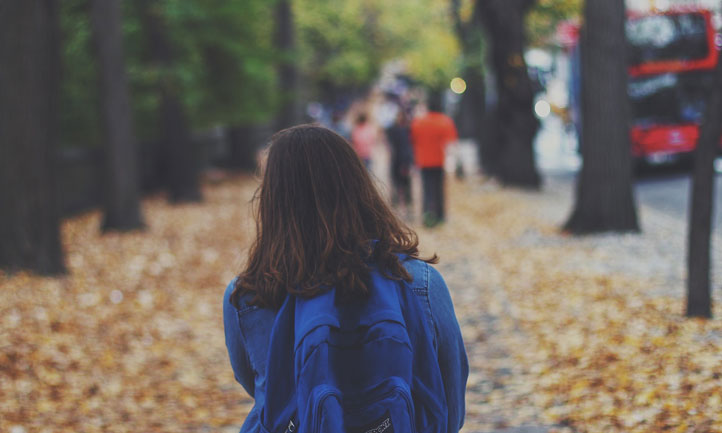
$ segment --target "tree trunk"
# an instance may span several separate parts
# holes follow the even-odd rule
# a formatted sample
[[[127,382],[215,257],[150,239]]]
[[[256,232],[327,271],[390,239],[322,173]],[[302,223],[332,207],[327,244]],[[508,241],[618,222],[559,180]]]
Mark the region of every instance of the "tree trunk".
[[[103,231],[114,230],[131,230],[141,228],[143,224],[140,207],[139,171],[138,166],[138,146],[133,127],[129,91],[125,67],[121,24],[122,14],[119,0],[92,0],[92,24],[94,45],[100,78],[100,88],[101,110],[104,123],[105,153],[104,209],[105,213],[102,227]]]
[[[59,77],[60,73],[58,3],[53,0],[0,0],[0,96],[0,268],[10,270],[27,269],[43,274],[57,274],[65,271],[60,236],[55,170],[57,135],[57,109]]]
[[[722,116],[722,62],[718,62],[715,72],[714,87],[711,89],[704,119],[701,126],[700,135],[695,153],[693,178],[691,192],[687,265],[688,265],[687,292],[687,317],[712,317],[712,303],[710,294],[711,248],[712,221],[714,205],[714,193],[715,181],[714,160],[718,153],[720,140],[722,136],[722,124],[719,120]]]
[[[159,84],[160,100],[160,115],[161,169],[161,177],[169,193],[169,201],[174,202],[196,202],[202,200],[199,179],[200,171],[198,150],[191,138],[190,127],[185,108],[178,92],[179,84],[171,77],[166,76]],[[143,24],[148,36],[152,61],[160,71],[172,69],[174,55],[162,12],[162,3],[158,0],[140,1]]]
[[[300,122],[298,94],[298,74],[296,62],[294,55],[295,41],[295,30],[291,0],[277,0],[275,12],[275,32],[274,39],[276,48],[281,57],[278,66],[278,87],[280,94],[280,101],[281,105],[276,119],[276,128],[283,129],[294,125]]]
[[[489,135],[495,140],[484,144],[495,148],[486,150],[482,149],[482,158],[486,157],[494,175],[505,185],[536,189],[540,186],[541,180],[536,166],[533,142],[540,124],[533,113],[534,88],[523,56],[526,44],[524,32],[524,16],[534,0],[478,0],[484,22],[491,44],[491,61],[494,71],[498,101],[493,111],[494,123],[488,124],[496,129]]]
[[[485,85],[483,69],[475,66],[467,65],[464,69],[462,77],[466,83],[467,87],[461,98],[460,109],[457,120],[459,135],[463,138],[468,138],[474,140],[478,145],[482,142],[484,135],[483,127],[484,117],[486,113],[485,101]]]
[[[252,172],[256,169],[257,163],[256,155],[259,148],[257,138],[258,140],[260,126],[238,126],[229,128],[227,137],[229,146],[228,164],[231,168],[247,172]]]
[[[585,26],[581,35],[582,77],[582,121],[581,150],[583,162],[577,185],[575,208],[564,229],[576,234],[612,231],[621,232],[639,230],[632,188],[632,170],[629,134],[629,105],[627,93],[627,69],[624,49],[626,45],[624,0],[588,0],[584,8]]]
[[[165,184],[169,193],[169,200],[174,203],[185,202],[197,202],[202,201],[199,179],[200,173],[198,150],[192,141],[185,109],[179,97],[171,90],[164,86],[161,95],[161,126],[162,130],[161,141],[162,153],[165,164]]]
[[[459,133],[462,138],[471,138],[481,148],[484,137],[483,123],[485,114],[486,102],[485,82],[483,60],[483,38],[481,24],[480,8],[477,1],[471,19],[467,22],[463,22],[460,13],[460,0],[451,0],[451,7],[452,17],[455,23],[456,32],[462,48],[464,66],[462,75],[467,85],[466,90],[462,96],[457,122]]]

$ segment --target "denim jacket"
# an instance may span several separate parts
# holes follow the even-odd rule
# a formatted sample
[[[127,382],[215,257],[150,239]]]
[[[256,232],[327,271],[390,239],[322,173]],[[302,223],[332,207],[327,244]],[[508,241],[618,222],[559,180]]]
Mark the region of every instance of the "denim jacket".
[[[456,433],[462,427],[465,413],[465,391],[468,372],[468,362],[459,326],[455,314],[448,288],[438,271],[423,261],[409,260],[403,263],[413,278],[409,286],[420,299],[427,316],[430,328],[434,330],[433,341],[437,354],[444,385],[448,409],[448,433]],[[235,378],[255,400],[254,406],[248,415],[241,429],[241,433],[260,432],[260,413],[265,400],[266,360],[271,330],[277,311],[245,305],[243,298],[238,309],[229,302],[234,285],[233,280],[226,289],[223,304],[223,312],[226,344]]]

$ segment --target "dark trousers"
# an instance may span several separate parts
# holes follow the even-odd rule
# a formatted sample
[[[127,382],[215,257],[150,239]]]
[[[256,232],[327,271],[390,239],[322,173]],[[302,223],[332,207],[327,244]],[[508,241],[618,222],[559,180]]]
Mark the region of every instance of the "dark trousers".
[[[421,168],[421,172],[423,195],[423,209],[424,223],[427,225],[434,225],[437,223],[442,222],[445,218],[444,187],[444,172],[442,167]]]
[[[400,204],[406,206],[411,205],[412,196],[411,195],[411,185],[410,168],[408,164],[403,164],[396,161],[392,161],[391,179],[392,181],[392,204],[395,206]]]
[[[393,179],[392,204],[395,205],[402,205],[407,206],[411,205],[412,200],[411,189],[411,180],[409,176],[401,176]]]

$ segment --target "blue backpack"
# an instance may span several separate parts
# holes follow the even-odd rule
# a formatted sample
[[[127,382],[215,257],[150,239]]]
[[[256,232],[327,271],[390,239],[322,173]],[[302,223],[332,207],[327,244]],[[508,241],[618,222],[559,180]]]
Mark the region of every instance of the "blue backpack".
[[[373,269],[369,298],[362,302],[336,305],[334,289],[310,299],[288,296],[274,322],[268,356],[266,398],[261,416],[262,432],[275,433],[446,433],[448,413],[441,374],[428,323],[418,298],[405,283],[386,279]]]

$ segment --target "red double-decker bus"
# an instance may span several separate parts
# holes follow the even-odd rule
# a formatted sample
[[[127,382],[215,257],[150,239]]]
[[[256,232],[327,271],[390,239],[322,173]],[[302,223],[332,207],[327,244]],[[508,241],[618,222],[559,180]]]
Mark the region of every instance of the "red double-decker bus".
[[[696,146],[699,130],[709,92],[712,87],[713,73],[719,55],[716,42],[716,35],[709,10],[686,9],[641,15],[631,15],[627,21],[629,73],[629,95],[632,107],[632,126],[631,130],[632,152],[634,157],[652,162],[667,161],[692,152]]]
[[[655,163],[670,161],[691,153],[695,148],[699,133],[699,129],[709,92],[712,87],[713,72],[719,56],[716,31],[713,26],[711,13],[707,10],[688,8],[668,11],[629,15],[627,21],[629,79],[628,91],[631,104],[631,132],[632,154],[637,160]],[[562,43],[571,50],[571,65],[578,65],[577,32],[572,32],[573,24],[566,23],[560,33],[567,36]],[[579,86],[579,73],[573,69],[570,87],[572,105],[571,110],[577,110]]]

